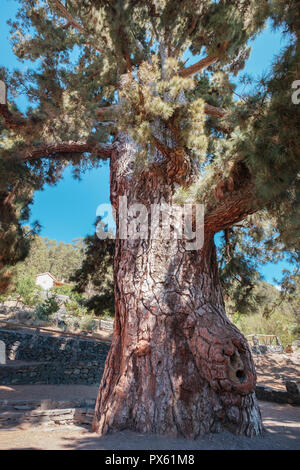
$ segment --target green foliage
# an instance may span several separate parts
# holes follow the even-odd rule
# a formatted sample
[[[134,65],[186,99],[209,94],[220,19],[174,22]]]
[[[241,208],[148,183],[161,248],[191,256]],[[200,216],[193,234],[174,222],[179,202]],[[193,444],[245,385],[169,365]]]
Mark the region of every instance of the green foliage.
[[[299,330],[297,330],[297,324],[294,316],[289,312],[284,312],[279,309],[274,312],[271,317],[267,318],[263,317],[260,313],[252,314],[247,316],[236,314],[233,317],[233,321],[237,327],[241,330],[244,335],[253,334],[272,334],[278,336],[283,346],[291,345],[294,340],[299,339]]]
[[[69,296],[71,295],[73,291],[73,287],[69,285],[63,285],[59,286],[55,286],[51,288],[51,292],[52,292],[59,295],[64,295]]]
[[[22,276],[25,273],[30,273],[33,277],[40,273],[49,272],[59,281],[63,280],[68,281],[69,279],[79,267],[83,259],[84,247],[82,239],[74,240],[73,243],[58,242],[55,240],[51,240],[46,237],[42,237],[35,235],[32,239],[28,256],[23,262],[18,263],[14,271],[16,277]],[[64,287],[69,291],[69,286]]]
[[[86,315],[82,317],[79,321],[79,327],[81,331],[94,331],[92,330],[96,329],[96,324],[94,316],[90,314],[91,315]]]
[[[155,148],[155,142],[154,137],[158,137],[161,132],[158,128],[167,129],[170,123],[178,129],[177,136],[177,144],[179,148],[184,146],[191,151],[191,156],[201,161],[206,157],[207,141],[204,131],[205,117],[203,100],[199,98],[191,102],[183,103],[182,98],[185,92],[189,92],[195,88],[194,79],[180,77],[177,73],[181,66],[174,58],[167,58],[162,69],[158,55],[153,55],[150,63],[146,61],[139,66],[136,80],[130,72],[122,77],[122,88],[120,92],[121,106],[119,124],[119,130],[129,133],[139,145],[139,158],[149,159]]]
[[[111,310],[109,309],[103,309],[101,316],[102,319],[105,320],[113,320],[113,315],[111,314]]]
[[[108,315],[113,318],[114,314],[114,288],[112,284],[102,295],[95,295],[85,301],[85,305],[88,310],[94,312],[96,316],[100,316],[103,317]]]
[[[113,272],[113,260],[115,243],[113,239],[108,238],[104,240],[98,238],[97,234],[85,237],[84,242],[86,248],[84,258],[81,266],[70,279],[76,283],[74,290],[79,293],[84,293],[87,298],[85,304],[88,309],[94,311],[95,315],[100,316],[103,309],[108,309],[113,316],[114,312],[114,295]],[[105,227],[102,221],[97,219],[96,225],[100,224],[103,230]]]
[[[74,330],[78,329],[82,331],[91,331],[96,329],[97,325],[95,321],[94,313],[88,313],[88,309],[81,303],[74,301],[72,301],[65,304],[66,310],[68,315],[65,321],[68,329]]]
[[[275,219],[265,210],[250,216],[240,223],[225,231],[218,244],[219,273],[228,313],[239,312],[245,314],[252,313],[260,309],[260,304],[264,305],[263,315],[268,316],[281,301],[288,296],[292,299],[296,297],[298,288],[299,258],[298,249],[291,247],[289,251],[282,240],[281,234],[277,231]],[[263,282],[260,272],[266,263],[276,263],[283,260],[289,263],[290,269],[284,270],[282,279],[273,279],[274,283],[280,286],[280,292],[269,284]]]
[[[66,331],[75,331],[80,329],[79,319],[78,317],[68,316],[64,321],[65,326],[60,326]]]
[[[35,283],[34,279],[31,276],[27,275],[21,277],[16,280],[14,296],[21,300],[24,304],[29,306],[33,306],[37,304],[39,300],[40,289]]]
[[[36,317],[41,320],[49,320],[51,316],[59,310],[59,306],[54,296],[47,298],[42,304],[38,305],[38,306],[35,311]]]
[[[72,300],[78,302],[79,302],[83,299],[82,295],[75,291],[73,285],[64,285],[60,286],[55,286],[52,288],[51,289],[51,293],[53,293],[59,295],[63,295],[67,296]]]
[[[246,311],[240,311],[234,310],[234,303],[230,303],[230,299],[226,302],[227,310],[232,315],[232,320],[245,335],[250,334],[273,334],[278,336],[284,346],[290,344],[295,340],[300,338],[300,275],[293,275],[289,274],[284,280],[280,292],[267,282],[259,282],[254,286],[252,300],[251,308]]]
[[[68,313],[69,314],[76,317],[81,317],[87,315],[88,309],[78,303],[77,301],[66,302],[65,306]]]
[[[8,295],[7,294],[4,294],[0,295],[0,303],[2,303],[6,301],[8,297]]]
[[[31,238],[40,228],[36,222],[31,232],[22,228],[22,222],[28,219],[29,215],[29,206],[32,201],[33,190],[41,187],[35,175],[31,175],[24,163],[14,162],[7,158],[6,153],[0,147],[0,254],[0,293],[9,291],[12,287],[13,269],[17,262],[24,259],[28,254]],[[0,129],[0,136],[1,140],[5,138]]]

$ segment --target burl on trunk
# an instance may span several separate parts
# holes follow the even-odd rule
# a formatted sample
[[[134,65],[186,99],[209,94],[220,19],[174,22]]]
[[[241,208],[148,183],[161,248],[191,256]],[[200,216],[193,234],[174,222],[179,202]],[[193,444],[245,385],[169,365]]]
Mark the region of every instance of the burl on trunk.
[[[262,430],[261,416],[254,392],[256,377],[251,354],[246,340],[226,316],[219,280],[213,233],[206,233],[203,248],[196,251],[186,250],[184,240],[120,240],[117,234],[114,272],[115,276],[115,322],[113,339],[98,394],[93,425],[93,430],[101,434],[127,428],[140,432],[194,438],[209,432],[217,432],[226,428],[236,433],[251,436],[259,435]],[[147,172],[136,179],[133,175],[132,166],[135,150],[131,140],[122,137],[111,160],[111,201],[118,211],[118,197],[127,195],[129,205],[137,202],[147,205],[164,201],[171,204],[174,196],[174,186],[169,180],[168,170]]]

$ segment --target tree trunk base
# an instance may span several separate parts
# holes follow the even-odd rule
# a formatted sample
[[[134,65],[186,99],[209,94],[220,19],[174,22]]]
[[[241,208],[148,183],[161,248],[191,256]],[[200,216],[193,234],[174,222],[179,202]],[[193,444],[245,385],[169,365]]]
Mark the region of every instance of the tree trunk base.
[[[220,432],[226,429],[236,434],[252,437],[261,435],[263,430],[260,412],[254,392],[254,374],[244,367],[248,354],[240,339],[236,342],[238,349],[232,341],[216,335],[210,328],[196,328],[197,333],[187,340],[184,320],[181,324],[182,333],[173,331],[175,326],[172,318],[167,318],[162,322],[152,319],[156,324],[155,341],[141,340],[132,342],[132,347],[124,354],[124,344],[130,337],[126,332],[124,336],[119,334],[116,325],[115,336],[107,361],[97,400],[93,429],[99,435],[127,429],[141,433],[151,433],[174,437],[196,438],[210,432]],[[173,333],[173,338],[167,331],[170,327]],[[212,343],[206,341],[214,339]]]

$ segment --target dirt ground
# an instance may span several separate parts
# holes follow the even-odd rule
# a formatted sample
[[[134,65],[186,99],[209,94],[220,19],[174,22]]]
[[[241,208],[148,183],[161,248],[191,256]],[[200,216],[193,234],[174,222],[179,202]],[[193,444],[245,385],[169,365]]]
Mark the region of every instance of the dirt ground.
[[[98,436],[87,428],[61,426],[57,428],[36,427],[32,425],[20,425],[19,427],[0,430],[0,450],[18,450],[22,449],[33,450],[153,450],[249,450],[263,449],[267,450],[300,449],[300,408],[290,406],[264,402],[259,402],[266,430],[263,438],[249,438],[236,436],[228,432],[223,432],[219,434],[211,434],[197,440],[174,439],[153,435],[144,435],[129,431],[124,431],[102,437]]]
[[[286,390],[284,383],[285,380],[300,382],[300,355],[292,354],[281,354],[274,353],[268,354],[253,355],[257,374],[257,385],[264,385],[279,390]]]
[[[51,399],[56,401],[84,399],[88,400],[92,399],[96,399],[97,393],[99,386],[97,385],[8,385],[6,386],[0,385],[0,400],[8,400],[12,401],[27,400],[34,401]]]

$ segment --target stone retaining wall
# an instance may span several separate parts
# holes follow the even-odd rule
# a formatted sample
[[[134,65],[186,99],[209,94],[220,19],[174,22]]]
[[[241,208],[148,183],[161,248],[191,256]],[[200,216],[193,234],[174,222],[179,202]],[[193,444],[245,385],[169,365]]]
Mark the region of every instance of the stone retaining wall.
[[[101,318],[100,323],[100,328],[104,330],[111,331],[113,331],[114,323],[113,321],[107,320],[102,320]]]
[[[256,386],[255,390],[256,396],[258,400],[275,402],[282,404],[289,404],[297,406],[300,406],[300,394],[293,394],[286,391],[276,390],[269,387],[263,386]]]
[[[284,348],[282,346],[264,345],[254,345],[256,346],[251,346],[252,355],[253,354],[263,354],[278,353],[282,353],[284,352]]]
[[[74,338],[63,336],[56,337],[42,333],[28,332],[0,329],[0,340],[4,341],[6,345],[6,350],[7,358],[11,360],[36,361],[41,362],[48,362],[52,361],[59,362],[94,361],[104,362],[110,347],[107,343],[88,339]]]
[[[6,365],[0,365],[0,384],[4,385],[33,384],[99,384],[103,373],[106,357],[109,350],[109,344],[102,342],[79,338],[72,338],[64,336],[53,336],[45,334],[38,334],[35,332],[25,332],[0,329],[0,340],[5,342],[6,348],[6,355],[8,360]]]
[[[0,365],[0,384],[5,385],[38,384],[98,384],[100,383],[104,368],[104,361],[82,362],[71,362],[67,363],[51,362],[46,362],[23,364],[14,364],[13,361],[5,365]]]

